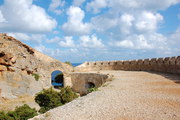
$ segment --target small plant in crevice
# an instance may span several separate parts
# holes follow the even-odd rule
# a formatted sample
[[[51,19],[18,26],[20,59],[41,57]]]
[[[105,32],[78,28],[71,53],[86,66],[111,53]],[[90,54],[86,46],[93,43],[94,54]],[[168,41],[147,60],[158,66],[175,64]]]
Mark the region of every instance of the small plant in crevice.
[[[71,66],[72,66],[71,62],[69,61],[65,61],[67,62],[63,62],[65,63]]]
[[[92,87],[94,88],[88,88],[87,92],[88,90],[88,94],[89,93],[96,91],[98,91],[98,88],[96,87]]]
[[[36,79],[34,80],[38,81],[40,77],[38,74],[34,73],[31,75]]]
[[[44,113],[49,110],[62,105],[71,101],[78,97],[78,96],[75,92],[74,93],[70,87],[60,88],[60,92],[56,91],[51,87],[52,88],[42,90],[42,91],[36,94],[35,99],[35,100],[39,105],[41,107],[39,111],[40,113]]]

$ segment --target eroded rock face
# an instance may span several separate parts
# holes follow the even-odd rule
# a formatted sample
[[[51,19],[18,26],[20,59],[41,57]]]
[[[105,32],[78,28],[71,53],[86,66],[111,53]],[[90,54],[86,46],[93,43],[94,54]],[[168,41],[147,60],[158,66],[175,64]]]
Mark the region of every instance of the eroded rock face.
[[[44,88],[47,88],[51,86],[51,73],[56,70],[59,70],[63,72],[65,77],[64,79],[65,83],[64,82],[65,86],[68,85],[69,81],[69,72],[73,71],[73,67],[70,66],[52,58],[43,54],[28,46],[17,40],[12,37],[8,36],[5,34],[0,34],[0,98],[7,99],[16,98],[20,96],[27,95],[33,95],[38,92]],[[35,79],[34,75],[38,75],[40,79]]]

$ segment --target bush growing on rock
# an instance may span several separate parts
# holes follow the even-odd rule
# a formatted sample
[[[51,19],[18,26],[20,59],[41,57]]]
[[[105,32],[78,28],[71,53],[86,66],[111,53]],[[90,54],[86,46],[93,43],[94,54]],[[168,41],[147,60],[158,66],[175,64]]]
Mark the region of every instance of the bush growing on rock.
[[[63,62],[65,63],[71,66],[72,66],[71,62],[69,61],[65,61],[67,62]]]
[[[41,92],[37,93],[35,97],[35,101],[38,103],[41,108],[39,112],[42,113],[43,113],[49,110],[62,105],[73,100],[74,99],[78,97],[78,96],[75,92],[74,93],[70,87],[60,88],[60,92],[55,91],[51,86],[51,88],[42,90]]]
[[[61,102],[64,104],[70,102],[79,96],[74,92],[72,90],[70,87],[66,87],[64,88],[60,88],[60,92]]]
[[[41,108],[39,112],[42,113],[43,113],[51,109],[59,106],[62,105],[60,95],[59,97],[59,93],[52,88],[48,88],[50,89],[45,89],[40,92],[37,94],[36,95],[35,100],[39,105]]]
[[[34,73],[31,75],[34,76],[35,80],[38,81],[40,77],[38,74]]]
[[[31,108],[26,104],[22,105],[24,106],[16,107],[17,108],[13,111],[10,111],[6,113],[4,112],[0,112],[0,120],[28,120],[28,119],[33,117],[37,115],[37,111],[33,108]]]

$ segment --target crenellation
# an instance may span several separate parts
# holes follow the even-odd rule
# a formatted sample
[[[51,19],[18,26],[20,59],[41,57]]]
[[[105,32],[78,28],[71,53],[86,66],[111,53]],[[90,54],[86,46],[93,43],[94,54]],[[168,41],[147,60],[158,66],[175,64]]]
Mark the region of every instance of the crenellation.
[[[123,61],[117,61],[117,65],[122,65],[123,63]]]
[[[130,62],[128,61],[124,61],[124,65],[129,65]]]
[[[156,58],[152,58],[151,60],[150,58],[150,65],[156,65],[157,63],[157,59]]]
[[[141,59],[139,60],[137,60],[137,64],[139,65],[143,65],[144,61]]]
[[[131,65],[137,65],[137,61],[136,60],[132,60],[130,61]]]
[[[170,63],[169,59],[170,61],[170,57],[166,57],[165,59],[164,57],[164,63],[165,65],[169,65]]]
[[[169,60],[169,64],[171,65],[175,65],[176,63],[176,57],[171,57]]]
[[[157,64],[159,65],[163,65],[164,63],[164,58],[157,58]]]
[[[101,66],[102,64],[102,62],[96,62],[97,67],[98,66]]]
[[[180,65],[180,56],[177,56],[176,59],[176,65]]]
[[[144,59],[144,65],[150,65],[150,59]]]
[[[90,62],[85,64],[86,68],[84,69],[91,70],[123,70],[138,71],[142,71],[140,70],[147,71],[153,71],[169,73],[180,74],[180,56],[178,56],[174,57],[159,58],[145,59],[131,60],[121,61],[123,60],[117,61],[108,61]]]

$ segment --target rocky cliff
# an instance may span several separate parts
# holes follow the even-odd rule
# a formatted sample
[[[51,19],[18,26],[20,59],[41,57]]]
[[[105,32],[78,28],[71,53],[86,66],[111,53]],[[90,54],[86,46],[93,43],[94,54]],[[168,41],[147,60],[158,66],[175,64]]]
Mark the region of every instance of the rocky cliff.
[[[38,92],[44,88],[47,88],[51,86],[51,73],[56,70],[59,70],[63,72],[65,77],[65,85],[68,84],[69,76],[69,72],[73,71],[73,67],[70,66],[52,58],[41,53],[17,40],[12,37],[5,34],[0,34],[0,103],[2,103],[2,100],[7,99],[17,98],[24,95],[29,95],[31,96]]]

